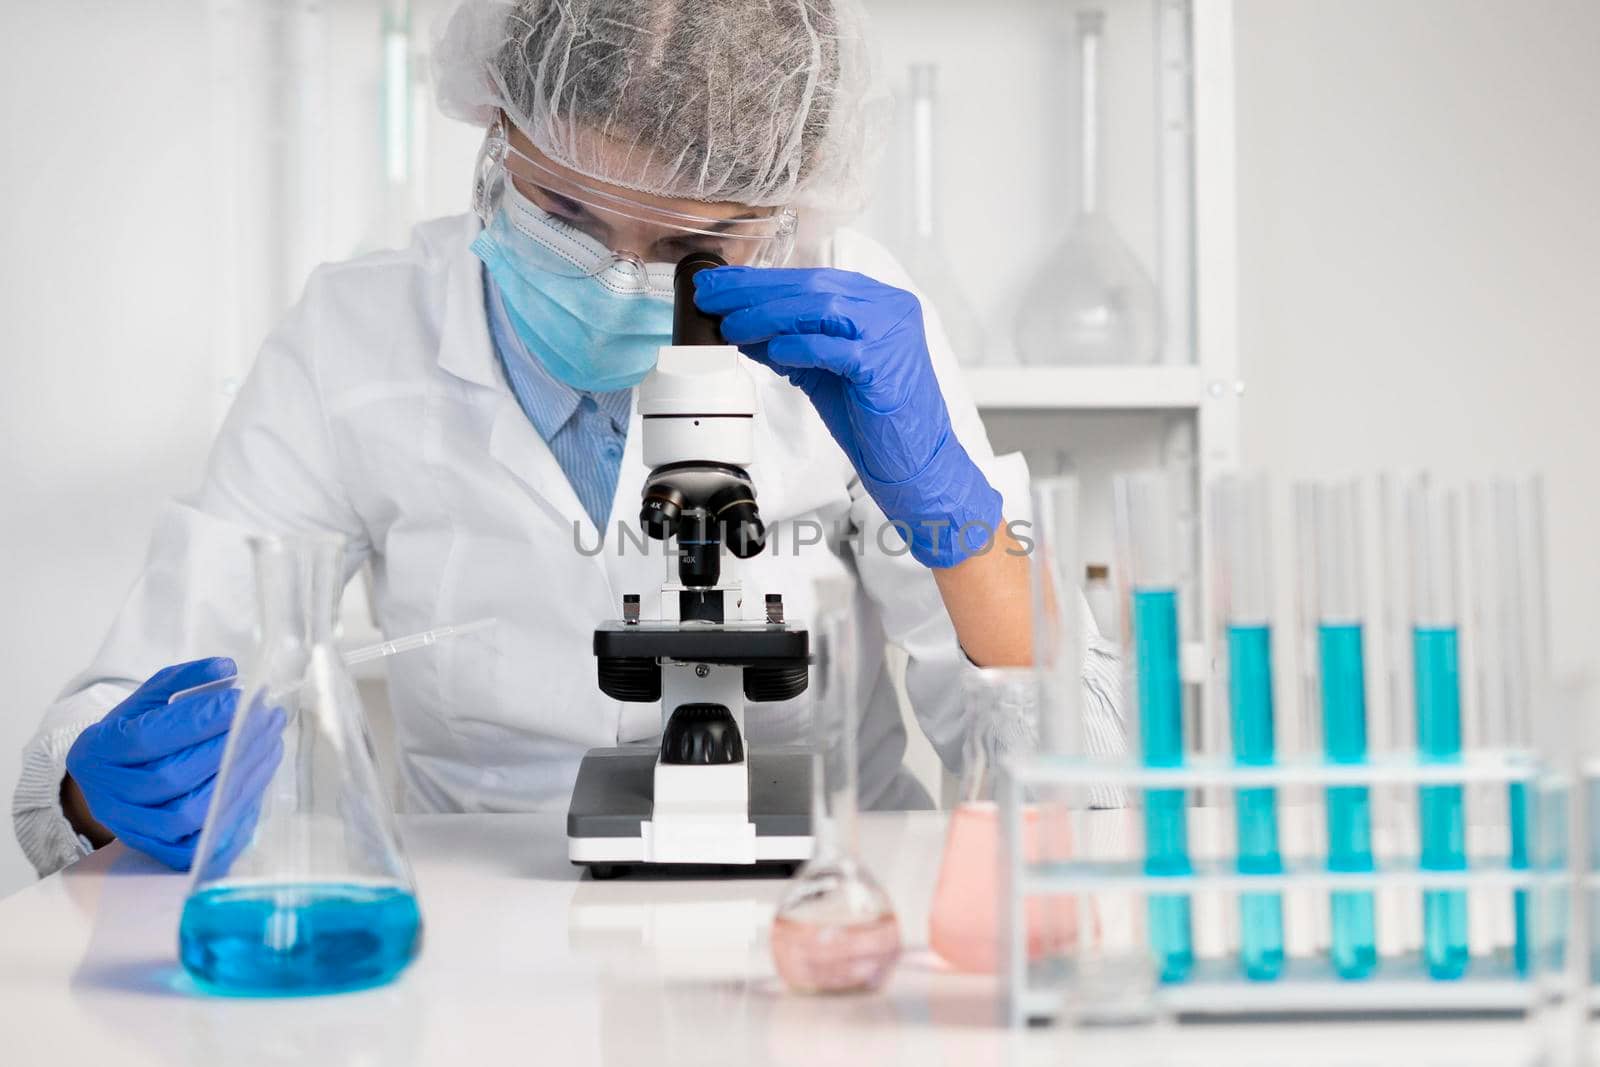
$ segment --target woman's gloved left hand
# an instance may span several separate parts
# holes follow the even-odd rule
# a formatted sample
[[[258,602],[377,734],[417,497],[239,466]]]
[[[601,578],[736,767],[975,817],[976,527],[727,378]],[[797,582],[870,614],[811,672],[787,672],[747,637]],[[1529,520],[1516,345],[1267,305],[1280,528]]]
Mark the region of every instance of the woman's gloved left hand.
[[[985,549],[1002,519],[1001,499],[955,436],[927,348],[920,305],[913,295],[856,273],[832,269],[722,267],[696,274],[696,305],[704,312],[721,316],[724,339],[803,389],[878,505],[908,539],[913,557],[929,567],[950,567]]]

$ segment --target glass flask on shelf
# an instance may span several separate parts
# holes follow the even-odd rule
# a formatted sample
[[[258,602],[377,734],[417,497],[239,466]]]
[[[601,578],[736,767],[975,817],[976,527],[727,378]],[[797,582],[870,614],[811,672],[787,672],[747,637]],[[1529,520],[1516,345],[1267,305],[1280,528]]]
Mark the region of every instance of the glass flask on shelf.
[[[1040,675],[1031,669],[1004,668],[969,671],[963,681],[963,712],[967,730],[958,803],[951,815],[930,914],[929,944],[936,953],[958,971],[997,974],[1001,963],[1001,829],[995,790],[1000,764],[1007,758],[1038,751]],[[1027,956],[1031,961],[1064,954],[1075,939],[1076,907],[1070,898],[1030,896],[1025,904]],[[1023,811],[1023,849],[1028,862],[1065,858],[1067,825],[1056,806],[1029,803]]]
[[[371,741],[357,690],[333,641],[334,618],[343,580],[343,539],[336,535],[259,538],[252,543],[260,611],[259,649],[243,680],[237,714],[230,730],[197,852],[178,934],[182,965],[203,987],[216,992],[267,995],[327,993],[381,984],[395,977],[416,956],[421,944],[421,920],[412,880],[377,771]]]
[[[1100,198],[1104,183],[1100,59],[1104,14],[1096,9],[1077,13],[1081,87],[1079,100],[1080,180],[1078,209],[1065,240],[1048,253],[1021,303],[1014,334],[1019,362],[1046,365],[1132,365],[1154,363],[1160,348],[1160,307],[1151,277],[1114,227]]]
[[[810,632],[814,659],[810,683],[813,744],[812,807],[813,856],[796,875],[778,906],[770,934],[776,971],[791,991],[802,993],[846,993],[874,991],[886,981],[900,955],[899,927],[892,901],[861,860],[856,830],[857,804],[858,645],[854,615],[845,589],[822,585]]]
[[[907,237],[900,248],[904,267],[938,318],[958,360],[967,367],[985,362],[985,339],[973,306],[950,268],[951,259],[936,227],[936,147],[938,132],[936,101],[937,64],[919,63],[910,66],[910,167],[912,180]]]

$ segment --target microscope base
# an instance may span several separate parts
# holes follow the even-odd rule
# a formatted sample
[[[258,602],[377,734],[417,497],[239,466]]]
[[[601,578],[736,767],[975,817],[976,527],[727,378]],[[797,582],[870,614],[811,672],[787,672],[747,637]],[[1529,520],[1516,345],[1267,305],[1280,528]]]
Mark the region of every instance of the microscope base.
[[[657,746],[652,744],[590,750],[580,765],[567,820],[570,860],[575,864],[599,866],[666,865],[655,858],[651,820]],[[767,865],[793,866],[811,857],[810,802],[811,751],[804,747],[755,745],[751,747],[748,821],[730,822],[727,835],[708,838],[702,849],[675,847],[673,865],[715,865],[725,870]],[[728,859],[729,850],[753,856],[753,862]],[[753,841],[737,842],[741,835],[749,836],[753,824]]]

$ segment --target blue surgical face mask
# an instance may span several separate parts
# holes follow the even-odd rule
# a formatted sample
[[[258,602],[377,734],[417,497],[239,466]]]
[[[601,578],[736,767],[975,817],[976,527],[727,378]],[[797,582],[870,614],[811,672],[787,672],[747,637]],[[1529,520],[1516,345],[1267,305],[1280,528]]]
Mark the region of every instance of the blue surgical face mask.
[[[629,388],[639,383],[655,366],[658,348],[670,343],[672,316],[670,265],[665,265],[665,279],[658,277],[661,267],[635,269],[613,265],[588,275],[586,257],[592,255],[596,264],[612,259],[610,252],[596,243],[592,250],[531,203],[508,187],[501,203],[471,247],[498,288],[514,330],[532,354],[557,379],[579,391],[600,392]]]

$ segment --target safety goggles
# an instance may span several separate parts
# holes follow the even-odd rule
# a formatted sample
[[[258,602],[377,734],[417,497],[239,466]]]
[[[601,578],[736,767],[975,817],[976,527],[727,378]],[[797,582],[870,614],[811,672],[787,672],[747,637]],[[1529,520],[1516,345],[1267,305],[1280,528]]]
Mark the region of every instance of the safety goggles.
[[[488,227],[506,223],[553,254],[544,258],[566,277],[590,277],[618,271],[649,291],[671,294],[673,266],[690,252],[709,251],[736,265],[775,266],[784,264],[793,246],[796,218],[789,208],[757,208],[730,218],[667,209],[630,196],[627,191],[557,170],[549,163],[524,153],[511,143],[503,118],[490,127],[477,162],[473,207]]]

